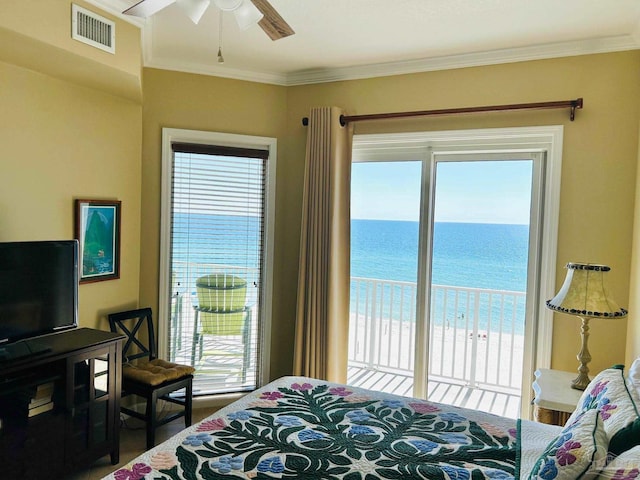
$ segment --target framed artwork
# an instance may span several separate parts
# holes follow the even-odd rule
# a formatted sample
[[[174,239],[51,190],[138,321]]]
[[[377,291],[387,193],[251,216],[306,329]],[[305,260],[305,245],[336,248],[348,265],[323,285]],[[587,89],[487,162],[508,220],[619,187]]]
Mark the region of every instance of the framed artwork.
[[[75,238],[79,240],[80,283],[87,283],[115,279],[119,279],[120,265],[120,234],[121,202],[116,200],[95,200],[75,199]]]

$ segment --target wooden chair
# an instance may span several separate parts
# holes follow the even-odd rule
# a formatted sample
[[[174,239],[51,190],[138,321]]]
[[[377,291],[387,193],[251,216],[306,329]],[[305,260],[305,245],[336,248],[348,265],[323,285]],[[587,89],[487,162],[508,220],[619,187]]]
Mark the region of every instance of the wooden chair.
[[[146,432],[147,450],[155,446],[155,432],[157,427],[184,416],[186,428],[192,424],[192,384],[194,368],[190,366],[177,364],[158,359],[152,317],[151,308],[143,308],[108,315],[111,332],[125,334],[126,338],[123,350],[122,396],[135,395],[144,398],[146,402],[145,414],[143,414],[121,405],[121,412],[146,422]],[[181,410],[158,420],[157,416],[157,401],[160,399],[183,406]],[[171,397],[170,394],[184,388],[185,392],[184,398]]]

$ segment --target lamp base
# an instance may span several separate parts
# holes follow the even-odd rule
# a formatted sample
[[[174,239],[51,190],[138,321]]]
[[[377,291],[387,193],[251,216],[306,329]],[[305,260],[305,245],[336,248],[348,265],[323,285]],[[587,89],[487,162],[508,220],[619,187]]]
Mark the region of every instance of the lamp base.
[[[582,372],[572,381],[571,386],[571,388],[583,391],[589,385],[590,381],[590,380],[587,374]]]
[[[578,370],[579,374],[571,383],[571,388],[584,391],[590,382],[588,375],[589,369],[587,365],[591,360],[591,356],[588,349],[589,327],[589,317],[577,317],[582,319],[581,332],[581,337],[582,343],[580,352],[578,353],[577,358],[580,363]]]

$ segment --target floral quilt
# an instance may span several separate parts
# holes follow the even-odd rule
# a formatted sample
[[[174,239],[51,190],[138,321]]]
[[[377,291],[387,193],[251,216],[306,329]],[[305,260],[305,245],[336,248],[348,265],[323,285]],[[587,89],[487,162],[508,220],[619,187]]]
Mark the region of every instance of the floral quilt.
[[[356,388],[303,377],[284,377],[250,394],[147,452],[105,478],[109,480],[284,479],[332,479],[355,480],[396,479],[464,480],[518,478],[520,453],[518,421],[471,410]]]

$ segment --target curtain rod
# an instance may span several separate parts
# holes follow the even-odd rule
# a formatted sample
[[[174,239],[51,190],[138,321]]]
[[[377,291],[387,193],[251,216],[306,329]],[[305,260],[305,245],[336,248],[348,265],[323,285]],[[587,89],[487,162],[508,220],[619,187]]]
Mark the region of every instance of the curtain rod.
[[[579,98],[575,100],[556,101],[487,106],[431,110],[422,111],[402,112],[373,114],[355,115],[350,116],[340,115],[340,122],[342,126],[352,122],[383,119],[403,118],[419,116],[442,115],[499,111],[531,109],[545,109],[570,108],[570,120],[574,122],[575,116],[575,110],[583,108],[583,98]],[[302,122],[303,126],[307,126],[309,122],[308,117],[303,117]]]

